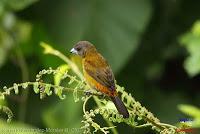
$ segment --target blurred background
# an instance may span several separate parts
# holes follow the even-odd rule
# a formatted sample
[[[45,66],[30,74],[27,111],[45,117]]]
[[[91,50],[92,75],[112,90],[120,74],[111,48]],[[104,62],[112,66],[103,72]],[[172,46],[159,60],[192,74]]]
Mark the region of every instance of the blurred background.
[[[116,78],[118,84],[125,87],[126,91],[130,93],[144,106],[158,117],[163,122],[173,124],[177,124],[181,118],[192,118],[196,123],[198,128],[200,125],[200,57],[200,1],[176,0],[169,0],[165,1],[157,0],[128,0],[124,1],[118,0],[50,0],[0,0],[0,87],[8,86],[25,81],[35,81],[35,75],[41,70],[45,68],[51,67],[55,68],[64,63],[59,58],[52,56],[43,54],[42,49],[38,44],[43,41],[48,43],[68,56],[70,56],[69,51],[75,43],[81,40],[87,40],[93,43],[102,54],[109,62],[115,74]],[[81,124],[82,116],[81,102],[75,103],[71,94],[65,100],[61,100],[54,96],[48,97],[41,101],[38,95],[35,95],[32,90],[24,90],[18,95],[12,95],[7,97],[5,101],[0,102],[1,105],[7,105],[14,113],[14,123],[8,124],[1,119],[0,127],[9,127],[13,126],[33,128],[79,128]],[[138,133],[155,133],[150,128],[142,129],[135,129],[123,124],[117,124],[119,133],[128,132],[132,131]],[[181,108],[182,104],[187,104],[192,106]]]

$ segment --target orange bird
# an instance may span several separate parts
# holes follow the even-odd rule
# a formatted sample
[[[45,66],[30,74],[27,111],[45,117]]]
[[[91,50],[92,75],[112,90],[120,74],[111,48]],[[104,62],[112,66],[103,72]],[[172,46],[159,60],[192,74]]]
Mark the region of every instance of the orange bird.
[[[109,96],[115,105],[119,113],[123,115],[124,118],[128,118],[129,116],[129,114],[124,104],[118,96],[118,94],[116,90],[115,81],[115,79],[112,71],[109,65],[105,59],[96,49],[90,42],[86,41],[80,41],[72,48],[70,52],[78,55],[82,57],[82,61],[83,69],[84,76],[86,81],[90,86],[91,87]]]

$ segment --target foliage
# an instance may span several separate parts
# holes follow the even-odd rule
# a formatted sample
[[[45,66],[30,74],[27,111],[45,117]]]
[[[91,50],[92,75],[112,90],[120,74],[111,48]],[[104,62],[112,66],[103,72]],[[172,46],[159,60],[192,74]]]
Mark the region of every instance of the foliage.
[[[196,21],[191,30],[192,31],[190,31],[183,35],[182,36],[180,40],[180,41],[184,46],[187,50],[189,54],[189,55],[185,61],[184,66],[189,75],[192,77],[200,73],[200,52],[199,54],[200,48],[200,21]]]
[[[0,7],[1,5],[0,9],[1,7],[0,14],[1,16],[1,13],[5,10],[21,10],[33,3],[39,0],[1,0],[0,3]]]
[[[31,28],[32,28],[31,24],[25,21],[23,21],[17,18],[12,11],[21,10],[28,6],[30,4],[38,0],[1,0],[0,3],[0,68],[4,63],[7,58],[8,53],[14,48],[18,48],[20,43],[24,43],[25,42],[29,39],[31,32]]]
[[[178,106],[179,110],[190,117],[192,117],[191,122],[192,123],[191,126],[197,128],[197,127],[200,128],[200,109],[196,107],[191,105],[182,104]]]
[[[62,4],[56,2],[52,2],[52,5],[49,10],[47,14],[53,14],[50,16],[52,20],[56,20],[54,23],[48,22],[49,18],[48,19],[45,12],[41,13],[43,17],[48,24],[50,28],[50,32],[53,36],[52,37],[59,41],[62,44],[73,44],[77,41],[82,40],[88,40],[92,42],[104,55],[111,65],[114,72],[119,71],[128,60],[133,53],[137,50],[139,44],[140,38],[150,19],[152,11],[152,6],[149,0],[129,0],[125,2],[118,0],[108,0],[107,2],[96,0],[98,1],[80,1],[66,0],[62,0]],[[68,45],[65,49],[70,49]],[[114,46],[110,46],[111,43]],[[123,46],[126,44],[126,47]],[[54,5],[57,4],[57,6]]]
[[[69,91],[73,92],[75,102],[79,100],[78,92],[82,94],[82,100],[84,101],[83,105],[84,119],[83,121],[84,125],[82,128],[84,133],[90,133],[93,131],[94,133],[100,131],[106,134],[109,133],[108,129],[113,129],[116,127],[112,125],[108,127],[102,127],[97,123],[94,120],[95,115],[100,114],[110,122],[120,123],[123,122],[132,127],[144,127],[151,126],[153,130],[161,133],[162,134],[171,133],[176,133],[177,127],[167,124],[162,123],[150,112],[146,108],[141,106],[141,104],[132,97],[132,95],[125,92],[124,88],[117,85],[117,90],[126,106],[129,110],[130,116],[128,119],[124,119],[114,108],[115,107],[110,107],[110,102],[106,98],[102,100],[96,96],[100,96],[103,94],[96,92],[91,92],[91,95],[89,97],[85,97],[84,92],[88,89],[86,84],[84,83],[82,75],[78,69],[78,67],[60,52],[54,49],[45,43],[41,43],[41,46],[44,47],[46,54],[52,54],[59,57],[65,61],[67,65],[61,66],[61,68],[53,69],[51,68],[40,71],[36,77],[36,82],[28,82],[17,84],[15,82],[11,88],[4,87],[4,92],[0,93],[2,99],[6,96],[10,95],[12,90],[16,95],[19,91],[17,90],[20,88],[26,89],[28,86],[32,86],[36,94],[40,93],[40,97],[42,100],[44,96],[48,95],[48,96],[52,95],[53,91],[61,99],[65,99],[65,95],[63,95],[63,91]],[[88,101],[92,97],[94,98],[98,106],[95,110],[91,110],[87,111],[86,109],[86,105]],[[43,82],[42,77],[47,74],[53,74],[56,81],[55,85]],[[60,86],[60,82],[68,78],[68,86],[74,83],[76,83],[74,88]],[[79,77],[68,75],[68,71],[70,69]],[[139,123],[141,119],[144,120],[144,124]],[[89,130],[92,126],[95,130]]]

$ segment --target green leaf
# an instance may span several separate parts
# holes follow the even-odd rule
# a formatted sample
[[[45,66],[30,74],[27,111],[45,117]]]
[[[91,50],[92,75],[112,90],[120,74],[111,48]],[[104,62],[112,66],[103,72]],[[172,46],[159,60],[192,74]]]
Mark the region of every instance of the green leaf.
[[[45,91],[44,91],[49,97],[52,93],[51,88],[51,85],[50,84],[46,84],[45,87]]]
[[[181,104],[182,105],[178,105],[178,109],[182,112],[188,115],[193,117],[194,118],[200,118],[200,109],[196,107],[191,105]]]
[[[200,128],[200,118],[195,118],[193,122],[193,127],[197,127]]]
[[[50,29],[49,30],[57,40],[66,47],[65,52],[70,50],[75,43],[81,40],[87,40],[93,43],[108,61],[111,65],[113,70],[117,71],[125,65],[130,57],[134,53],[137,48],[142,35],[151,17],[152,7],[149,0],[129,0],[125,2],[120,0],[111,0],[103,1],[99,0],[91,1],[81,1],[67,0],[59,3],[48,10],[48,14],[51,14],[51,18],[46,18],[47,11],[41,13],[48,23]],[[48,20],[56,20],[51,22]],[[64,45],[66,44],[69,46]]]
[[[59,96],[60,99],[65,99],[66,97],[67,96],[63,94],[63,87],[57,87],[59,88],[55,88],[55,93],[58,97]]]
[[[33,89],[36,94],[38,94],[40,90],[39,87],[39,83],[37,82],[35,82],[33,86]]]
[[[11,10],[9,9],[16,10],[21,10],[25,8],[33,3],[39,1],[37,0],[1,0],[0,3],[0,5],[6,9],[8,9]]]
[[[65,64],[64,65],[60,65],[59,68],[59,73],[55,74],[54,77],[54,84],[58,86],[59,86],[63,76],[69,69],[69,66]]]
[[[180,41],[184,46],[187,50],[189,54],[189,55],[186,59],[184,63],[184,66],[188,74],[192,77],[200,73],[200,52],[199,54],[200,50],[200,21],[197,21],[194,25],[191,31],[187,33],[182,36],[181,35]]]

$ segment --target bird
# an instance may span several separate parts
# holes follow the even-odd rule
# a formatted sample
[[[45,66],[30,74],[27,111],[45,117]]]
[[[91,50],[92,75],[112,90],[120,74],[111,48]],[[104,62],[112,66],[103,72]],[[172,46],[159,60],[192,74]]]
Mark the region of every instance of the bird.
[[[119,113],[119,114],[123,115],[123,118],[127,118],[129,117],[129,113],[126,107],[118,95],[117,90],[116,92],[115,78],[111,68],[107,61],[97,50],[93,44],[88,41],[79,41],[79,42],[74,45],[74,46],[70,51],[70,52],[79,56],[82,58],[83,74],[87,84],[92,88],[108,96],[110,96],[109,97],[115,105]]]

